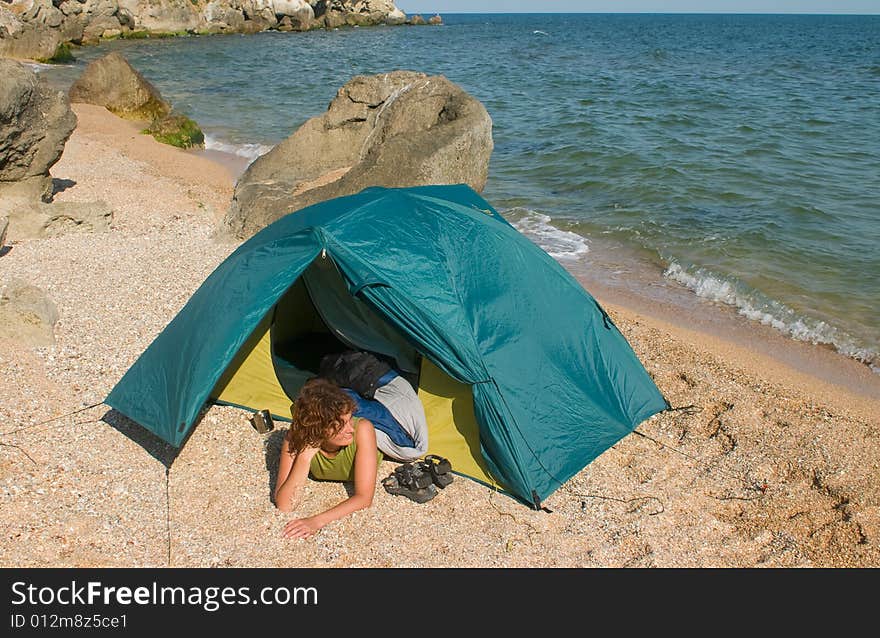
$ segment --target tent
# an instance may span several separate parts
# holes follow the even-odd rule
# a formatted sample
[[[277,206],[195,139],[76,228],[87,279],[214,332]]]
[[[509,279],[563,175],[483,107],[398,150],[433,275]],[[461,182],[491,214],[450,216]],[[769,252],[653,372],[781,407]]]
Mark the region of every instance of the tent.
[[[286,215],[245,241],[213,272],[110,392],[104,402],[176,447],[181,447],[207,402],[234,405],[253,410],[268,409],[276,419],[290,420],[290,405],[302,383],[316,373],[320,355],[346,347],[371,351],[388,359],[416,388],[429,420],[429,452],[449,458],[455,471],[504,491],[535,508],[569,478],[652,415],[668,408],[668,404],[605,310],[558,262],[520,233],[477,193],[464,184],[402,188],[370,187],[356,194],[325,201]]]

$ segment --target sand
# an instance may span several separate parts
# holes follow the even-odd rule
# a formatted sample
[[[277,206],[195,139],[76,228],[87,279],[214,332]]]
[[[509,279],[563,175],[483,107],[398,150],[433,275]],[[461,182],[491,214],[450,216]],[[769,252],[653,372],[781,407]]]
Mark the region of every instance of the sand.
[[[514,500],[460,476],[428,504],[386,494],[377,483],[373,506],[327,526],[311,539],[292,541],[280,537],[288,515],[276,511],[270,500],[281,433],[257,434],[243,410],[211,405],[179,454],[100,402],[210,272],[237,246],[213,233],[231,198],[235,172],[208,154],[165,147],[99,107],[76,104],[78,124],[52,174],[63,186],[56,201],[106,201],[114,209],[114,222],[107,233],[81,233],[40,240],[14,240],[0,259],[0,280],[22,278],[48,292],[60,312],[53,345],[33,348],[6,339],[0,347],[0,567],[875,567],[880,565],[880,420],[876,412],[880,376],[816,346],[787,344],[754,328],[704,328],[673,310],[647,309],[589,284],[676,410],[651,417],[560,488],[544,503],[549,511],[533,511]],[[309,482],[299,514],[315,513],[346,497],[344,484]],[[386,462],[379,467],[379,480],[394,467]]]

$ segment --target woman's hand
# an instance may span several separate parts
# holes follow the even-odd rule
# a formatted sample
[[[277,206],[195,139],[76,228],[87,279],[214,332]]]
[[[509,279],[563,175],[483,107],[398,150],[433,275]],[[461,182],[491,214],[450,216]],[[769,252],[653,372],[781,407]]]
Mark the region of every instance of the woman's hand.
[[[308,538],[317,532],[322,527],[311,518],[305,518],[301,519],[295,519],[288,522],[284,527],[283,536],[287,538]]]
[[[309,446],[304,449],[300,454],[304,457],[310,461],[319,451],[321,447],[313,446]]]

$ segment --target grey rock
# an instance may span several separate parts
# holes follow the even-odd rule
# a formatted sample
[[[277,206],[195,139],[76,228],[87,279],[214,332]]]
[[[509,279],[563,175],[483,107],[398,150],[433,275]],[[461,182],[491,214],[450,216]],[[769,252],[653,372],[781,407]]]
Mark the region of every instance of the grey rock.
[[[103,106],[118,116],[137,120],[150,121],[164,116],[171,112],[171,106],[163,100],[158,90],[127,62],[125,57],[116,51],[91,62],[69,89],[70,102],[82,102]]]
[[[83,5],[75,0],[66,0],[57,7],[63,14],[68,17],[72,15],[78,15],[82,13],[83,9]]]
[[[252,33],[269,29],[306,31],[311,29],[406,23],[406,15],[390,0],[6,0],[0,8],[0,55],[26,59],[46,59],[52,56],[60,43],[91,44],[132,31],[142,31],[154,34],[206,34],[235,32]],[[4,5],[10,5],[13,9],[8,11]]]
[[[22,18],[31,23],[38,23],[50,27],[55,28],[60,26],[64,18],[64,14],[54,6],[52,0],[33,0],[29,9],[22,13]]]
[[[54,303],[44,291],[22,280],[14,279],[0,285],[0,337],[13,339],[28,346],[39,347],[54,344],[54,326],[60,316]]]
[[[52,58],[62,40],[62,36],[58,29],[51,28],[40,22],[27,22],[0,5],[0,57],[19,59],[42,60]]]
[[[85,43],[96,43],[102,38],[107,38],[112,37],[112,33],[121,34],[121,24],[115,14],[111,15],[102,14],[93,16],[83,25],[82,40]]]
[[[396,8],[390,12],[384,19],[385,24],[392,25],[400,25],[405,24],[406,20],[406,14],[402,11]]]
[[[12,181],[0,181],[0,206],[5,207],[5,202],[12,202],[18,200],[23,200],[28,202],[49,201],[52,196],[52,178],[49,176],[35,176]]]
[[[205,6],[202,15],[208,26],[202,28],[203,31],[210,32],[241,31],[244,23],[245,19],[242,9],[237,7],[233,8],[225,0],[213,0]]]
[[[324,115],[310,119],[291,136],[252,163],[237,182],[232,203],[222,223],[222,232],[242,240],[286,214],[317,202],[358,192],[369,186],[399,187],[432,184],[465,183],[480,192],[485,186],[493,144],[491,118],[482,104],[443,76],[433,76],[411,71],[397,71],[373,76],[356,76],[340,89]]]
[[[307,22],[312,20],[315,16],[314,11],[310,4],[304,0],[272,0],[271,4],[277,17],[288,16],[295,19],[300,22]]]
[[[8,217],[0,217],[0,251],[5,245],[6,238],[8,226]]]
[[[326,25],[329,29],[341,26],[370,26],[382,24],[393,24],[405,15],[395,5],[391,0],[331,0],[324,3],[323,9]],[[321,5],[320,1],[314,5]]]
[[[8,198],[0,201],[0,214],[9,217],[9,237],[11,241],[26,239],[40,239],[59,236],[73,232],[104,232],[108,230],[113,216],[112,211],[108,204],[102,201],[90,202],[59,202],[47,203]]]
[[[130,12],[135,21],[135,28],[146,30],[152,33],[167,33],[196,32],[201,21],[199,3],[195,4],[189,0],[119,0],[118,4]]]
[[[49,170],[60,158],[65,144],[76,124],[76,118],[64,93],[50,88],[46,82],[30,69],[12,60],[0,59],[0,192],[5,196],[24,196],[48,201],[51,197],[52,183]]]

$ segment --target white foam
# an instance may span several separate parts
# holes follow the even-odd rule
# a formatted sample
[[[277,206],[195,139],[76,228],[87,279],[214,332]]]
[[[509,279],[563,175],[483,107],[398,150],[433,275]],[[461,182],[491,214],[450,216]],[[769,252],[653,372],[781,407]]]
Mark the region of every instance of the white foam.
[[[528,237],[555,259],[576,259],[590,251],[586,238],[573,232],[562,230],[551,225],[552,217],[527,209],[514,209],[513,212],[524,215],[512,223],[514,227]]]
[[[44,70],[50,69],[56,66],[71,66],[69,65],[55,65],[28,60],[21,60],[18,62],[24,65],[24,66],[28,67],[36,73],[38,73]]]
[[[222,141],[212,137],[209,135],[205,135],[205,149],[217,151],[236,155],[253,161],[273,148],[274,147],[256,143],[234,144]]]
[[[726,280],[702,268],[696,268],[690,271],[673,260],[664,272],[664,276],[687,287],[700,297],[735,307],[739,313],[749,319],[774,328],[796,340],[817,344],[831,345],[840,353],[870,365],[876,371],[877,354],[864,347],[860,347],[850,336],[823,321],[800,316],[782,303],[768,298],[756,291],[749,290],[737,282]]]

